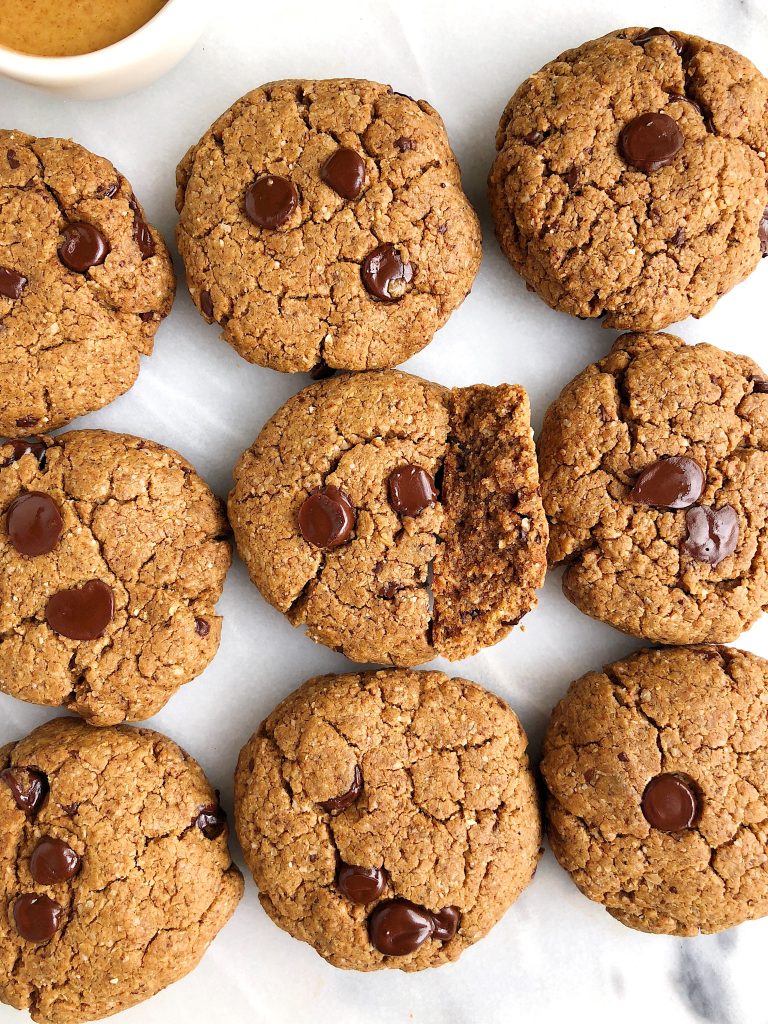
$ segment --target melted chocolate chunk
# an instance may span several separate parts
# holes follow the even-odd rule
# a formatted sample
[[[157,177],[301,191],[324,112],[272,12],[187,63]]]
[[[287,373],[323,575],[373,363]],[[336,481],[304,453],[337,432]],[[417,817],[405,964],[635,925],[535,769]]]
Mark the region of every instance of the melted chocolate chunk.
[[[361,267],[361,276],[366,289],[372,297],[380,301],[393,302],[402,298],[414,275],[412,265],[403,261],[396,247],[389,242],[379,246],[366,256]]]
[[[416,144],[412,139],[405,137],[400,137],[395,140],[395,147],[402,153],[416,150]]]
[[[209,291],[204,290],[200,292],[200,308],[206,318],[213,320],[214,318],[214,305]]]
[[[370,940],[377,950],[386,956],[403,956],[415,952],[432,936],[435,928],[435,920],[432,914],[424,908],[403,899],[392,899],[379,904],[372,912],[368,920],[368,928]]]
[[[102,637],[114,614],[114,595],[112,589],[100,580],[91,580],[81,587],[59,591],[50,598],[46,606],[46,619],[50,628],[60,635],[79,641],[89,641]]]
[[[134,195],[128,202],[134,216],[133,233],[133,237],[139,249],[143,262],[155,255],[156,249],[155,242],[150,229],[142,215],[137,201]]]
[[[63,520],[58,506],[50,495],[40,492],[30,492],[20,495],[10,506],[5,516],[10,543],[19,554],[34,557],[52,552],[58,544],[63,530]]]
[[[364,905],[372,903],[380,898],[386,885],[386,879],[383,870],[379,868],[364,868],[345,864],[340,867],[337,879],[337,886],[342,893],[353,902]]]
[[[0,439],[0,468],[8,466],[22,458],[27,454],[33,454],[37,459],[41,467],[45,464],[46,443],[37,438],[30,437],[25,439]]]
[[[17,419],[16,426],[23,428],[30,428],[35,426],[39,422],[39,418],[30,414]]]
[[[38,843],[32,854],[30,862],[30,872],[34,881],[41,885],[50,886],[71,880],[78,872],[80,868],[80,857],[67,843],[60,839],[48,836]]]
[[[346,792],[321,803],[320,806],[329,813],[340,812],[346,809],[356,801],[363,789],[363,778],[361,770],[359,766],[355,765],[352,784]]]
[[[8,786],[18,809],[24,813],[28,818],[32,818],[43,804],[49,792],[49,785],[47,775],[38,769],[31,767],[20,766],[7,768],[0,772],[0,780]]]
[[[768,393],[768,380],[758,377],[751,378],[753,386],[753,393],[758,394],[764,394]]]
[[[210,632],[210,625],[206,619],[197,617],[195,620],[195,633],[202,638],[204,638],[208,636]]]
[[[679,509],[688,507],[694,504],[702,494],[705,484],[705,475],[700,465],[694,460],[685,456],[675,456],[659,460],[642,470],[628,496],[630,502],[668,509]]]
[[[427,508],[434,506],[438,494],[431,476],[423,468],[413,465],[406,465],[395,469],[389,476],[387,485],[388,489],[389,503],[398,514],[409,516],[417,516]]]
[[[653,112],[640,115],[626,124],[619,135],[619,151],[628,164],[646,173],[652,173],[670,164],[684,144],[684,137],[677,123],[668,115],[662,112]]]
[[[14,170],[19,168],[21,166],[20,162],[17,157],[15,150],[9,148],[6,153],[6,157],[9,167]]]
[[[245,213],[252,223],[264,229],[273,230],[279,228],[289,220],[299,202],[297,190],[289,179],[278,175],[264,174],[250,185],[245,194]]]
[[[454,938],[458,930],[461,918],[461,914],[458,908],[453,906],[449,906],[444,908],[433,916],[435,924],[433,937],[439,941],[446,942]]]
[[[661,36],[666,36],[671,40],[677,53],[681,54],[683,50],[683,43],[667,30],[661,27],[653,27],[635,37],[632,41],[634,45],[643,46],[653,38]]]
[[[209,806],[201,808],[196,817],[194,823],[202,833],[204,837],[210,840],[214,840],[220,837],[227,827],[227,818],[225,813],[221,807],[217,806]]]
[[[320,175],[323,182],[344,199],[351,200],[358,198],[363,189],[365,182],[365,164],[363,158],[353,149],[341,146],[329,156],[321,167]]]
[[[299,510],[298,519],[300,532],[306,541],[316,547],[323,549],[335,547],[347,540],[351,534],[355,524],[355,511],[349,499],[338,487],[327,485],[309,496],[302,504]]]
[[[58,248],[58,254],[62,263],[71,270],[78,273],[85,273],[91,268],[104,263],[111,250],[110,246],[103,234],[91,224],[84,222],[72,222],[63,231],[63,239]]]
[[[64,909],[57,902],[42,894],[23,894],[14,901],[13,908],[13,915],[18,934],[27,941],[40,944],[48,941],[53,938],[61,924]]]
[[[695,821],[698,811],[698,800],[693,785],[689,779],[676,774],[664,773],[653,778],[648,784],[643,794],[641,807],[643,815],[652,827],[664,832],[675,832],[690,828]]]
[[[732,506],[726,505],[716,510],[710,507],[698,506],[688,509],[686,516],[688,535],[683,544],[683,550],[696,560],[715,567],[736,550],[739,538],[739,515]]]
[[[28,279],[17,271],[7,267],[0,266],[0,296],[15,301],[19,299],[28,283]]]
[[[532,147],[536,147],[543,141],[545,137],[544,133],[538,130],[535,130],[523,136],[523,142]]]

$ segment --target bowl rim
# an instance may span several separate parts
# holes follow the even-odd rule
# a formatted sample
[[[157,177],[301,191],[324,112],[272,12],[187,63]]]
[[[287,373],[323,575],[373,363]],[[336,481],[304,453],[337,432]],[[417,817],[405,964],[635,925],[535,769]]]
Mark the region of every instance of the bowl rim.
[[[147,57],[149,52],[165,42],[173,33],[178,23],[186,18],[190,5],[199,4],[199,0],[167,0],[162,8],[150,19],[129,35],[101,49],[83,54],[66,56],[47,56],[27,54],[0,46],[0,74],[19,75],[42,84],[80,79],[117,71]],[[154,46],[146,44],[153,38],[157,41]]]

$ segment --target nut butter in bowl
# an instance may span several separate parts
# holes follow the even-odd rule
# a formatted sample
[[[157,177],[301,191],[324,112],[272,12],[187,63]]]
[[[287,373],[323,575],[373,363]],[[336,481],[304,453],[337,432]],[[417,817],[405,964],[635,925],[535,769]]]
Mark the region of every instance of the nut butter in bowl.
[[[42,0],[3,0],[0,21],[0,74],[65,95],[86,98],[102,98],[132,91],[148,84],[175,65],[196,44],[208,21],[213,8],[203,0]]]

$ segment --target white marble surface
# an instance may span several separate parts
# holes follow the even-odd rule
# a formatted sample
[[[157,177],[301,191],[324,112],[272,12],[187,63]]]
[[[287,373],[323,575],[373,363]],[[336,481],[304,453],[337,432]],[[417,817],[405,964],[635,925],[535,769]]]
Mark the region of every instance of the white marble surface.
[[[410,0],[324,0],[257,3],[252,0],[217,0],[214,23],[205,43],[165,79],[138,95],[97,103],[65,102],[7,82],[0,83],[0,121],[35,134],[68,135],[110,158],[129,176],[153,220],[170,240],[174,227],[174,166],[186,149],[233,100],[262,81],[285,77],[361,76],[392,83],[398,91],[429,99],[444,117],[464,172],[466,188],[482,219],[486,254],[473,293],[429,348],[409,362],[408,369],[448,385],[516,381],[530,390],[537,429],[548,403],[577,371],[607,350],[614,336],[599,326],[552,312],[525,288],[498,251],[488,215],[485,187],[498,115],[521,79],[567,47],[622,25],[667,24],[728,43],[768,70],[768,17],[764,0],[681,0],[673,7],[662,0],[616,4],[610,0],[517,0]],[[648,1021],[767,1024],[764,959],[768,919],[716,937],[683,940],[632,933],[581,896],[548,851],[532,886],[489,936],[454,965],[412,977],[393,971],[367,975],[338,972],[269,923],[249,880],[245,901],[195,973],[154,999],[119,1018],[124,1024],[206,1024],[210,1021],[293,1024],[497,1024],[514,1021],[644,1024]],[[81,422],[149,436],[180,449],[222,495],[229,489],[232,464],[281,402],[308,382],[246,364],[197,316],[182,284],[173,314],[159,332],[156,347],[132,393]],[[237,562],[220,605],[225,621],[222,651],[203,677],[186,687],[153,722],[197,756],[231,808],[231,776],[238,749],[273,705],[311,673],[347,668],[344,658],[313,645],[264,604]],[[503,695],[522,716],[536,754],[549,711],[574,676],[635,649],[637,643],[583,616],[561,596],[558,573],[550,576],[539,607],[509,639],[454,669]],[[678,333],[749,354],[768,367],[765,303],[768,261],[702,321],[682,324]],[[0,744],[26,732],[53,714],[0,695]],[[768,656],[768,619],[743,636],[739,645]],[[0,1006],[0,1024],[26,1019]]]

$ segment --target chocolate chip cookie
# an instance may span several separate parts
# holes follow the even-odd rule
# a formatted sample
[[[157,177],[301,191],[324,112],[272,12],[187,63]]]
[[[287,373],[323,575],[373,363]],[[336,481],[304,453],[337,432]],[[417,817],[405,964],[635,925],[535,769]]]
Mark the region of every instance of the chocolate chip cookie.
[[[384,671],[313,678],[279,705],[241,751],[236,777],[236,826],[245,857],[260,890],[261,904],[277,925],[306,942],[336,967],[368,971],[389,967],[413,971],[450,962],[487,933],[531,881],[539,856],[541,835],[536,790],[526,753],[527,739],[515,714],[502,700],[473,683],[434,672]]]
[[[583,611],[628,633],[660,643],[730,642],[753,623],[768,604],[768,508],[764,494],[768,471],[768,380],[754,361],[705,345],[690,346],[672,335],[627,334],[619,338],[606,358],[588,367],[564,389],[545,416],[539,449],[542,495],[550,526],[549,562],[566,564],[563,591]]]
[[[129,183],[108,161],[65,139],[36,139],[21,132],[0,130],[0,415],[0,436],[23,437],[34,430],[49,431],[112,401],[133,386],[139,371],[140,355],[150,355],[157,326],[170,310],[176,286],[171,261],[161,236],[147,221]]]
[[[641,931],[682,935],[716,932],[768,914],[768,661],[733,648],[703,647],[646,650],[576,680],[554,711],[545,741],[542,771],[548,790],[548,833],[553,852],[584,894],[600,903],[621,923]]]
[[[281,81],[258,88],[234,104],[188,152],[179,166],[177,205],[180,215],[177,238],[193,300],[207,321],[220,324],[225,339],[247,360],[278,370],[328,372],[334,368],[356,370],[395,366],[424,347],[468,293],[480,264],[481,242],[478,221],[461,188],[460,173],[440,117],[428,103],[412,99],[373,82],[343,79],[324,81]]]
[[[562,54],[521,85],[503,112],[496,140],[497,156],[490,175],[490,199],[500,245],[515,268],[549,306],[584,318],[604,316],[606,326],[655,331],[690,315],[700,317],[711,309],[719,297],[745,278],[768,251],[768,82],[748,60],[727,47],[685,33],[633,28],[617,31]]]
[[[0,690],[36,704],[63,705],[99,726],[144,719],[159,711],[180,686],[202,672],[218,649],[222,623],[214,611],[232,557],[223,506],[181,455],[152,441],[91,429],[48,438],[0,444]]]
[[[32,1019],[47,1024],[79,1024],[116,1013],[147,999],[192,970],[236,908],[243,891],[243,878],[230,859],[226,819],[199,765],[168,738],[149,730],[124,727],[96,729],[74,719],[58,719],[41,726],[25,739],[0,748],[0,815],[4,824],[0,846],[0,1001],[30,1012]]]
[[[452,391],[398,371],[378,371],[317,382],[290,399],[267,424],[235,468],[235,486],[229,498],[229,513],[240,553],[263,596],[297,625],[306,625],[309,637],[342,652],[353,661],[412,666],[439,655],[458,660],[502,639],[534,604],[546,570],[547,528],[540,497],[527,394],[518,385],[476,386]]]

